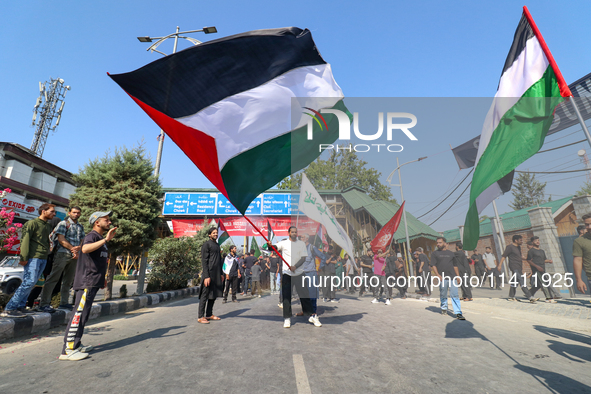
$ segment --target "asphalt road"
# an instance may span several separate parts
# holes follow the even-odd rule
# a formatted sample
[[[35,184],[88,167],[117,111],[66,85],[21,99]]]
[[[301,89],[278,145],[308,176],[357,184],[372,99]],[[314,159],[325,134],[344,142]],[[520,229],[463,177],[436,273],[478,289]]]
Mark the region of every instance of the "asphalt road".
[[[0,393],[92,393],[96,392],[167,393],[345,393],[389,392],[402,393],[591,393],[591,325],[589,320],[543,314],[535,311],[535,305],[518,303],[526,309],[515,309],[514,303],[494,305],[478,299],[462,305],[467,321],[456,320],[451,315],[441,316],[437,303],[410,299],[395,299],[393,305],[371,304],[371,297],[355,298],[344,297],[338,304],[319,303],[321,327],[316,329],[302,317],[293,318],[291,329],[282,328],[281,310],[277,305],[277,296],[258,298],[239,297],[239,303],[217,304],[213,312],[223,319],[205,326],[197,322],[198,298],[192,297],[113,317],[90,321],[82,343],[96,346],[88,359],[78,362],[57,361],[63,341],[63,328],[43,335],[0,345]],[[580,308],[591,308],[587,301]]]

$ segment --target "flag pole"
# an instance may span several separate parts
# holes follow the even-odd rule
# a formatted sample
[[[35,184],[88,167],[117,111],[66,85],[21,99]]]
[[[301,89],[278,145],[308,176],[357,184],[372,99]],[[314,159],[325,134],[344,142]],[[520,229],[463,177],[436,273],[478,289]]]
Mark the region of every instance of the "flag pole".
[[[291,266],[270,242],[257,226],[255,226],[253,222],[245,215],[242,216],[252,225],[252,226],[265,240],[268,246],[270,245],[271,247],[289,268],[291,269]]]
[[[572,104],[575,110],[578,119],[584,132],[588,142],[591,146],[591,136],[577,105],[575,101],[575,97],[571,95],[572,96],[568,97],[569,100]]]

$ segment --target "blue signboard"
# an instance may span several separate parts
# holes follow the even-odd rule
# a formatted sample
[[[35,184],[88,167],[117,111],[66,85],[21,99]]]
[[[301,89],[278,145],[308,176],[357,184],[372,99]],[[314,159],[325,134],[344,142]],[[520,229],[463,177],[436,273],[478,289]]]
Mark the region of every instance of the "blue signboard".
[[[189,195],[186,193],[165,193],[165,199],[163,209],[163,215],[179,215],[188,213],[189,203]]]
[[[190,193],[189,196],[188,210],[188,214],[209,215],[215,215],[216,202],[216,198],[219,193]]]
[[[217,200],[216,213],[218,215],[240,215],[240,213],[228,200],[224,195],[218,194]],[[245,215],[261,215],[262,209],[262,198],[259,196],[252,201],[246,211]]]
[[[263,202],[263,215],[289,215],[290,213],[291,200],[290,199],[290,194],[281,194],[263,194],[262,200]]]

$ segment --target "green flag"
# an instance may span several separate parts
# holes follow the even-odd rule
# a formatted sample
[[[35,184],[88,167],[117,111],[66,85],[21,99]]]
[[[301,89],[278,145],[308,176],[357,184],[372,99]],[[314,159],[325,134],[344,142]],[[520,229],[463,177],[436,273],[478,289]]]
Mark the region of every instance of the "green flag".
[[[258,245],[255,237],[252,238],[251,246],[251,250],[254,250],[254,257],[258,258],[261,254],[261,252]]]

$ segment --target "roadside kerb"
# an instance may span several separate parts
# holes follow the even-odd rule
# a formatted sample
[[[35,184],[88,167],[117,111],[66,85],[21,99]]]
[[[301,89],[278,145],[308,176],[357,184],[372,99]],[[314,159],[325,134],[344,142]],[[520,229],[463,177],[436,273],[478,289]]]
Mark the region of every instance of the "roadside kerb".
[[[35,313],[23,318],[0,318],[0,342],[9,339],[41,332],[56,327],[63,325],[67,325],[74,311],[67,311],[59,308],[55,313]],[[199,287],[192,287],[184,289],[144,295],[141,296],[97,302],[93,304],[89,319],[92,320],[102,316],[108,316],[126,312],[151,306],[173,299],[197,294]]]

